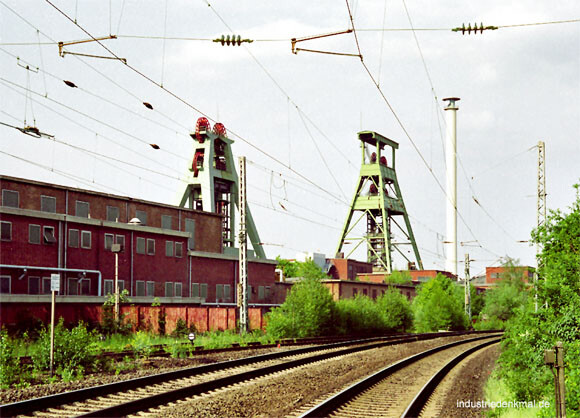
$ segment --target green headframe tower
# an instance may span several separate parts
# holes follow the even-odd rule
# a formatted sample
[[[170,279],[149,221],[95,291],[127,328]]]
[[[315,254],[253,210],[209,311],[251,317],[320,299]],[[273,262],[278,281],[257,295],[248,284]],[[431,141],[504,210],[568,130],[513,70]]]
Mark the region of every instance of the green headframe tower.
[[[205,211],[218,213],[223,215],[222,228],[222,238],[225,253],[237,253],[235,246],[237,236],[234,231],[236,206],[238,208],[238,176],[235,169],[236,165],[231,150],[231,145],[234,141],[228,138],[223,124],[216,122],[212,131],[208,120],[203,117],[198,119],[195,132],[191,134],[195,145],[195,151],[190,171],[189,181],[181,199],[180,206]],[[266,258],[258,233],[249,208],[246,207],[246,230],[257,258]]]
[[[340,238],[336,253],[342,253],[345,242],[353,245],[346,259],[365,242],[367,250],[367,261],[373,264],[375,270],[391,273],[393,269],[393,250],[397,251],[408,261],[410,268],[415,264],[406,253],[404,246],[410,246],[419,269],[423,269],[422,263],[409,218],[397,179],[395,167],[395,152],[399,144],[375,132],[369,131],[364,131],[357,133],[361,148],[362,162],[358,182]],[[366,222],[365,234],[361,237],[353,236],[353,230],[364,218]],[[395,240],[392,230],[394,225],[398,230]],[[399,241],[399,237],[403,237],[404,241]]]

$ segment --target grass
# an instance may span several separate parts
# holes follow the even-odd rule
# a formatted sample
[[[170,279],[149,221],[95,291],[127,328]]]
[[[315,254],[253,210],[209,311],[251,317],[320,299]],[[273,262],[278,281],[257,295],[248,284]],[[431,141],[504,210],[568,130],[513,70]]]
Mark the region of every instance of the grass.
[[[527,418],[543,416],[549,416],[555,411],[551,408],[541,408],[538,406],[532,407],[499,407],[486,411],[486,416],[496,418],[496,417],[507,418]],[[488,379],[484,389],[485,399],[488,402],[493,402],[497,403],[514,401],[515,397],[505,383],[505,382],[500,379],[496,369]],[[536,403],[537,404],[543,400],[537,400]]]

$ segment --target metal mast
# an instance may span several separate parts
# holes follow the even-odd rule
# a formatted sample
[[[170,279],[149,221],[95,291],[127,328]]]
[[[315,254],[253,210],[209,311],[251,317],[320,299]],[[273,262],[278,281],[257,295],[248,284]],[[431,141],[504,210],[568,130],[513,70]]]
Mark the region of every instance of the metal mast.
[[[190,170],[189,183],[186,187],[181,199],[180,206],[200,210],[218,213],[223,215],[222,232],[224,252],[234,255],[238,255],[235,246],[236,236],[234,231],[235,209],[238,205],[238,178],[231,149],[231,145],[234,141],[228,138],[225,127],[220,123],[216,123],[212,130],[207,118],[198,118],[195,132],[191,134],[195,145],[195,152]],[[255,254],[259,258],[266,258],[263,248],[249,208],[246,208],[246,229]]]
[[[399,144],[375,132],[367,131],[358,132],[361,148],[362,162],[358,182],[342,232],[336,252],[337,256],[342,250],[347,238],[356,244],[346,257],[347,259],[361,244],[366,243],[367,249],[367,261],[373,264],[375,269],[391,273],[393,268],[392,255],[393,250],[397,251],[408,261],[410,266],[414,264],[398,246],[410,243],[418,266],[423,269],[422,263],[397,179],[395,168],[395,152]],[[354,228],[363,218],[366,218],[366,234],[362,237],[350,236]],[[396,226],[407,242],[393,242],[392,226]],[[395,216],[403,216],[404,224],[400,225],[396,220]],[[355,212],[363,212],[352,222]],[[390,155],[386,150],[390,149]],[[390,163],[386,160],[390,157]]]
[[[247,249],[246,212],[247,205],[246,192],[246,157],[239,157],[239,170],[240,174],[239,193],[239,208],[240,220],[239,243],[239,266],[238,301],[240,325],[240,332],[243,333],[247,332],[248,326],[248,310],[247,277]]]
[[[471,305],[470,282],[470,260],[469,255],[467,252],[465,255],[465,308],[465,312],[468,317],[471,325],[472,316],[471,311]]]
[[[457,177],[456,140],[456,113],[458,109],[455,103],[461,99],[454,97],[442,99],[449,102],[444,110],[448,111],[447,116],[446,167],[447,168],[446,185],[447,206],[446,217],[446,229],[447,235],[445,244],[446,262],[446,270],[457,276]]]
[[[545,181],[546,177],[545,170],[545,144],[543,141],[539,141],[537,146],[538,150],[538,167],[537,190],[537,228],[539,228],[545,224],[547,216],[546,213],[546,185]],[[536,246],[537,267],[540,268],[539,255],[541,250],[539,242]],[[536,289],[535,300],[535,311],[538,309],[537,291]],[[537,270],[534,276],[535,284],[537,288],[538,273]]]

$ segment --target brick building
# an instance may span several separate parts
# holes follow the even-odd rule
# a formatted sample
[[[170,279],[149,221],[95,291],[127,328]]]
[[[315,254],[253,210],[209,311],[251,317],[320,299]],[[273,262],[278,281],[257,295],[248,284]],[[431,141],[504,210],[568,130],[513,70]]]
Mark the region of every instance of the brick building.
[[[49,300],[51,273],[59,273],[61,277],[59,298],[70,301],[102,303],[104,294],[113,293],[115,269],[115,255],[111,250],[114,243],[122,244],[118,259],[119,287],[128,290],[133,303],[150,303],[157,296],[162,303],[235,304],[238,275],[237,255],[223,252],[221,223],[222,215],[124,197],[5,176],[0,176],[0,296],[2,300],[2,311],[4,318],[8,304],[23,302],[45,302]],[[257,259],[250,256],[248,266],[251,304],[270,304],[279,299],[274,285],[276,261]]]

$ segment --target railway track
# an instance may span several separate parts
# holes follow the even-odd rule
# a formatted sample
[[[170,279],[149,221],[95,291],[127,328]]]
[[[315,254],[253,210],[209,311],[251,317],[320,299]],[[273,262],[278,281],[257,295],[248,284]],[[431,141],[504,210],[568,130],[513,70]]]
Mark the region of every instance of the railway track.
[[[0,416],[25,416],[29,415],[50,417],[78,415],[85,416],[125,416],[189,397],[245,381],[328,359],[385,346],[449,336],[461,335],[466,333],[432,333],[411,336],[401,335],[335,343],[314,347],[309,347],[273,353],[201,366],[105,385],[0,406]]]
[[[468,356],[475,352],[500,341],[499,334],[467,340],[458,341],[418,353],[397,362],[365,378],[317,404],[301,414],[300,417],[320,417],[324,416],[341,417],[373,416],[388,417],[416,417],[421,416],[422,411],[439,384],[452,369]]]

